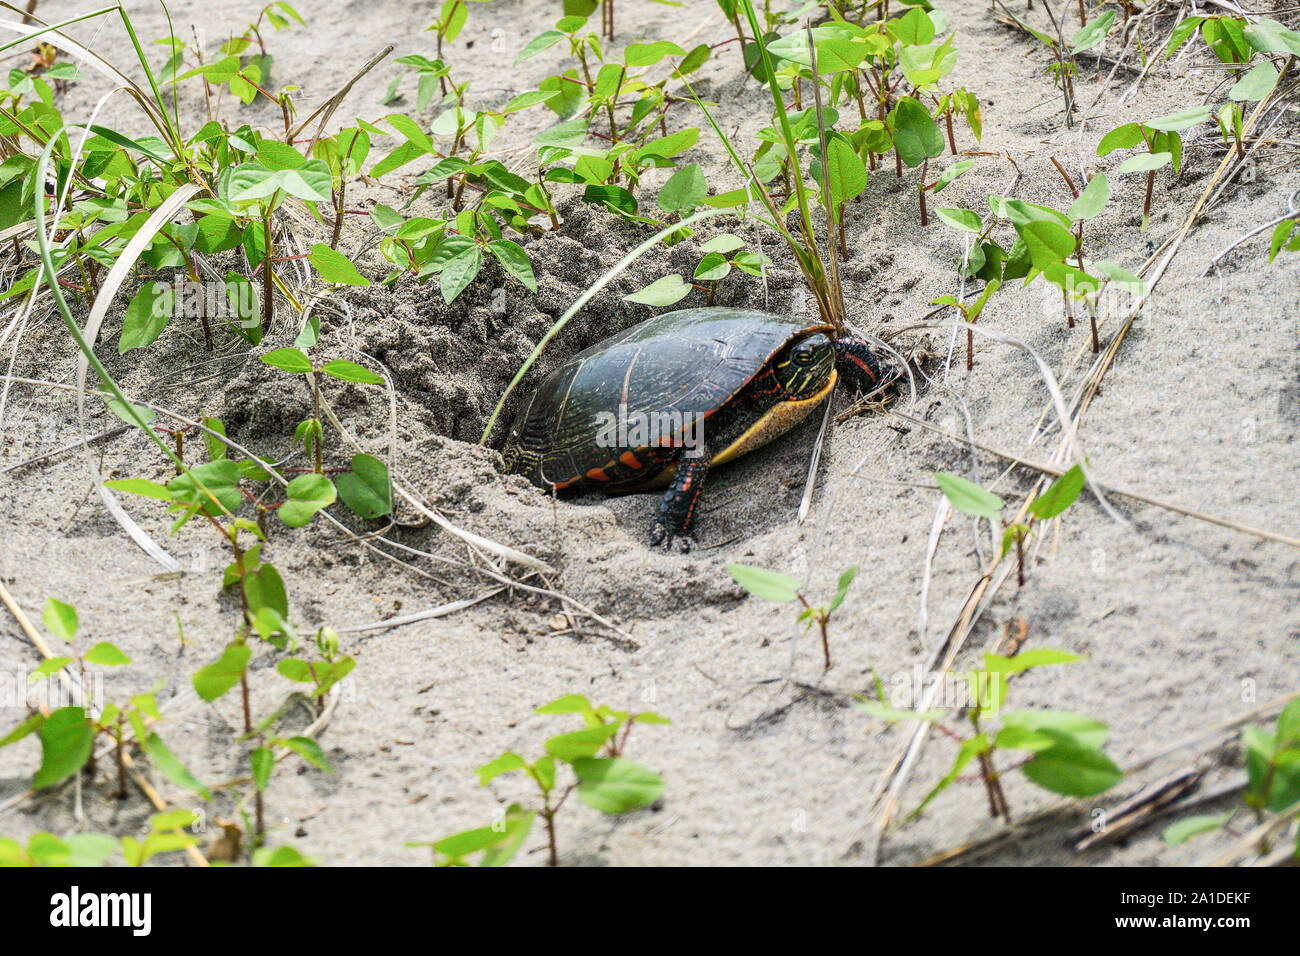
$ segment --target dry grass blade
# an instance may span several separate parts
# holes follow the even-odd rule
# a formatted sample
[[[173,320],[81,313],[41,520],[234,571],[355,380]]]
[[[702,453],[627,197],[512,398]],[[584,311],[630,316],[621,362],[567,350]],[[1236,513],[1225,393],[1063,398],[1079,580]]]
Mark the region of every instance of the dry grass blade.
[[[157,208],[144,225],[132,238],[105,278],[86,323],[83,334],[92,348],[106,314],[118,290],[130,274],[138,258],[157,234],[200,188],[191,182],[180,187]],[[181,571],[181,565],[149,536],[125,511],[113,492],[105,486],[89,447],[85,405],[85,382],[89,365],[85,354],[78,353],[76,374],[76,399],[78,419],[85,450],[84,459],[104,504],[136,543],[159,563],[170,571]]]
[[[147,94],[125,74],[98,55],[58,30],[51,30],[44,26],[35,28],[5,20],[0,20],[0,28],[17,33],[25,38],[37,34],[43,34],[45,42],[81,60],[87,65],[106,76],[135,99],[165,139],[169,139],[169,126],[166,118]],[[0,5],[16,12],[20,12],[6,2]]]

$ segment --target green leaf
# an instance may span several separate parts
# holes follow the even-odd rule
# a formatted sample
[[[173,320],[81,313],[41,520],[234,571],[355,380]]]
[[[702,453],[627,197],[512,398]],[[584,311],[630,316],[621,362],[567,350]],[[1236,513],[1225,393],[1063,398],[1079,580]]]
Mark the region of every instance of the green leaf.
[[[1143,125],[1149,129],[1168,132],[1182,131],[1210,119],[1213,113],[1213,108],[1208,105],[1202,105],[1147,121]]]
[[[934,798],[953,783],[975,756],[989,752],[989,742],[987,734],[982,733],[963,741],[948,773],[931,790],[912,814],[911,818],[917,817]]]
[[[1064,512],[1077,498],[1084,485],[1085,477],[1080,466],[1075,465],[1063,475],[1056,479],[1050,487],[1031,504],[1030,513],[1041,520],[1048,520]]]
[[[924,105],[911,97],[904,97],[898,102],[893,114],[895,147],[902,162],[909,167],[916,167],[926,159],[941,155],[944,148],[944,136]]]
[[[295,736],[282,741],[283,745],[297,754],[317,768],[328,773],[333,772],[323,750],[317,741],[309,737],[303,736]]]
[[[239,335],[252,345],[260,344],[262,337],[262,322],[259,297],[252,283],[237,272],[230,270],[227,274],[225,286],[227,300],[236,319],[236,329]]]
[[[1086,797],[1109,789],[1122,780],[1122,771],[1108,756],[1099,750],[1066,738],[1053,747],[1039,752],[1022,770],[1026,777],[1039,786],[1052,792],[1068,796]]]
[[[315,867],[318,863],[313,859],[302,855],[294,846],[280,846],[278,847],[261,847],[254,851],[252,863],[256,867]]]
[[[837,589],[828,611],[833,612],[843,603],[852,582],[855,578],[858,572],[858,566],[852,566],[841,573],[837,583]]]
[[[496,867],[503,866],[511,860],[521,847],[528,835],[536,815],[532,812],[524,813],[519,804],[512,804],[507,811],[504,829],[504,839],[486,850],[480,860],[480,867]]]
[[[1300,696],[1290,702],[1278,717],[1275,738],[1275,745],[1280,750],[1287,750],[1293,745],[1300,742]]]
[[[890,21],[888,25],[889,32],[901,42],[908,45],[917,46],[928,44],[935,38],[935,25],[926,12],[918,7],[914,7],[897,21]]]
[[[738,564],[727,564],[726,569],[737,583],[751,594],[764,600],[780,603],[786,603],[797,599],[802,583],[793,576],[763,568]]]
[[[174,500],[189,506],[200,508],[205,514],[214,515],[222,513],[222,508],[232,513],[239,507],[243,500],[238,486],[242,476],[237,466],[226,458],[218,461],[204,463],[190,468],[188,472],[170,480],[167,486]],[[198,489],[200,484],[207,493]]]
[[[593,757],[610,737],[618,731],[618,723],[609,723],[552,737],[545,741],[545,751],[557,759],[570,763],[581,758]]]
[[[1014,727],[1029,731],[1040,731],[1053,735],[1058,742],[1067,738],[1083,746],[1099,749],[1104,745],[1108,734],[1107,725],[1085,715],[1064,711],[1035,710],[1006,711],[1002,716],[1003,727]]]
[[[1071,40],[1071,48],[1076,53],[1092,49],[1102,42],[1110,28],[1116,18],[1116,10],[1107,10],[1099,16],[1090,21],[1077,32]]]
[[[1273,88],[1279,76],[1278,72],[1270,62],[1264,61],[1244,75],[1229,91],[1229,99],[1236,101],[1249,101],[1254,102],[1263,99]]]
[[[100,666],[125,666],[131,664],[131,659],[115,646],[108,642],[101,642],[94,645],[84,656],[86,662]]]
[[[849,40],[832,37],[816,44],[818,73],[822,75],[841,73],[855,70],[868,55],[867,45]]]
[[[744,247],[744,241],[737,236],[727,233],[723,233],[713,238],[701,245],[701,251],[708,253],[728,254]]]
[[[94,727],[82,707],[64,707],[52,712],[41,727],[42,763],[32,783],[33,789],[43,789],[54,785],[66,779],[81,769],[90,757],[94,739]]]
[[[492,779],[504,773],[525,769],[527,765],[523,758],[516,753],[508,752],[500,756],[477,770],[481,786],[486,786]]]
[[[713,252],[706,255],[697,266],[693,278],[698,281],[718,281],[729,275],[732,269],[732,265],[722,253]]]
[[[103,482],[105,486],[118,490],[160,500],[172,501],[173,497],[170,491],[164,486],[154,482],[142,479],[116,479]]]
[[[313,246],[308,256],[309,261],[326,282],[356,286],[367,286],[371,284],[369,280],[360,274],[355,265],[345,256],[326,244],[318,243]]]
[[[1274,230],[1271,239],[1270,245],[1269,262],[1272,263],[1289,239],[1296,226],[1300,224],[1296,219],[1281,221]]]
[[[76,611],[72,606],[53,598],[48,598],[43,611],[42,620],[48,630],[57,636],[69,642],[74,639],[78,626],[78,619]]]
[[[261,356],[261,361],[273,367],[296,374],[310,373],[312,369],[311,361],[303,352],[295,348],[280,348]]]
[[[314,514],[330,505],[336,500],[337,494],[333,483],[323,475],[311,473],[297,476],[290,481],[286,490],[289,499],[280,506],[277,512],[284,523],[290,527],[300,527],[308,523]]]
[[[622,297],[625,301],[654,306],[664,306],[673,304],[679,301],[691,292],[693,287],[684,281],[681,276],[674,273],[663,277],[640,290]]]
[[[563,696],[536,709],[535,713],[543,715],[570,714],[568,713],[586,714],[594,711],[589,699],[581,695],[572,694]]]
[[[535,293],[538,288],[533,269],[525,251],[518,244],[506,239],[498,239],[489,242],[488,249],[508,273],[520,281],[526,288]]]
[[[978,234],[982,231],[981,220],[978,214],[972,210],[958,208],[940,207],[935,209],[935,213],[946,223],[954,228]]]
[[[1000,518],[1004,503],[1002,499],[968,480],[956,475],[938,472],[934,476],[941,489],[953,507],[962,512],[976,516],[996,520]]]
[[[49,677],[73,662],[74,658],[65,656],[46,658],[32,673],[28,679],[34,681]]]
[[[529,41],[515,59],[516,64],[545,50],[554,45],[564,38],[564,34],[556,30],[548,30]]]
[[[195,778],[185,766],[170,750],[155,733],[151,733],[146,741],[142,744],[142,748],[150,761],[166,779],[175,785],[197,794],[204,800],[211,800],[211,791]]]
[[[961,160],[953,163],[945,169],[936,182],[932,191],[937,193],[974,166],[974,160]]]
[[[1145,295],[1150,289],[1145,281],[1129,272],[1108,262],[1093,262],[1094,268],[1106,275],[1114,285],[1134,295]]]
[[[1099,173],[1090,180],[1084,189],[1071,205],[1067,214],[1071,220],[1090,220],[1100,213],[1108,201],[1110,194],[1108,181],[1105,173]]]
[[[123,327],[118,347],[119,355],[125,355],[128,351],[147,346],[157,339],[172,316],[174,307],[174,292],[171,286],[161,282],[146,282],[128,305],[123,320]]]
[[[1104,156],[1117,149],[1130,148],[1143,141],[1142,130],[1140,125],[1136,123],[1128,123],[1115,128],[1103,136],[1097,148],[1097,156]]]
[[[1135,172],[1147,172],[1161,168],[1169,164],[1172,160],[1172,154],[1168,152],[1158,152],[1154,153],[1138,153],[1128,158],[1115,171],[1120,174],[1125,174]]]
[[[659,62],[666,56],[685,56],[686,52],[676,44],[663,40],[650,43],[632,43],[624,50],[625,62],[630,67],[636,67],[649,66]]]
[[[333,360],[322,364],[321,372],[339,380],[363,384],[383,384],[384,380],[381,376],[353,362],[342,360]]]
[[[665,183],[658,195],[658,204],[662,210],[668,213],[690,214],[700,205],[709,193],[701,167],[697,164],[691,164],[678,169]]]
[[[1031,261],[1036,269],[1044,269],[1053,264],[1060,262],[1076,250],[1076,237],[1067,229],[1055,222],[1041,220],[1026,223],[1018,229],[1019,234],[1025,242]]]
[[[862,159],[846,139],[837,136],[828,140],[827,147],[827,155],[828,185],[833,206],[838,207],[861,194],[867,184],[867,169]]]
[[[1162,837],[1166,843],[1172,846],[1178,846],[1198,835],[1220,829],[1231,819],[1232,813],[1223,813],[1211,815],[1196,815],[1183,819],[1168,826],[1163,832]]]
[[[376,519],[392,512],[392,502],[388,468],[384,462],[371,455],[360,453],[351,458],[351,470],[338,476],[336,481],[338,494],[346,506],[361,518]]]
[[[1263,52],[1284,53],[1300,56],[1300,34],[1287,28],[1277,21],[1267,18],[1262,18],[1257,22],[1248,26],[1242,31],[1245,38],[1253,49]]]
[[[655,772],[640,764],[621,758],[585,758],[574,761],[573,766],[579,780],[578,795],[585,804],[604,813],[615,814],[646,807],[654,803],[663,792],[664,782]]]
[[[1076,662],[1083,659],[1079,655],[1055,649],[1039,648],[1020,653],[1010,658],[992,654],[984,654],[984,665],[986,671],[1008,675],[1020,673],[1034,667],[1045,666]]]
[[[219,660],[202,668],[193,675],[192,683],[199,697],[207,702],[219,698],[239,683],[251,656],[251,651],[248,646],[238,643],[230,643],[224,650]]]
[[[8,746],[22,739],[39,730],[43,725],[46,717],[38,711],[30,715],[12,731],[0,740],[0,748]]]
[[[259,747],[250,752],[250,758],[253,777],[257,790],[264,792],[269,784],[270,778],[274,769],[275,759],[273,751],[267,747]]]
[[[906,723],[916,721],[932,723],[942,719],[947,712],[939,708],[927,711],[918,711],[896,708],[874,701],[861,700],[851,703],[854,708],[880,720],[891,723]]]
[[[440,272],[440,289],[445,303],[449,304],[454,301],[467,286],[477,277],[482,265],[482,254],[476,244],[449,259]]]

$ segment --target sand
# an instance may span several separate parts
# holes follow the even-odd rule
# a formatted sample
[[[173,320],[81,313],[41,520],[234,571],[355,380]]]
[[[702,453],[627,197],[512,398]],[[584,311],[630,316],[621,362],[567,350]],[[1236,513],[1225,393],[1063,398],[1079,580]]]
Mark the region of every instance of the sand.
[[[990,558],[989,530],[959,515],[943,522],[922,603],[927,541],[942,501],[932,473],[954,470],[1021,502],[1036,476],[876,411],[837,425],[806,522],[795,521],[817,420],[711,477],[700,517],[700,547],[687,556],[652,550],[644,542],[656,498],[644,495],[555,501],[517,477],[499,475],[493,452],[473,444],[508,381],[539,337],[594,277],[651,233],[567,198],[558,230],[523,241],[539,274],[535,298],[493,266],[450,308],[433,285],[342,290],[344,306],[321,312],[327,346],[340,357],[372,356],[391,372],[398,399],[396,472],[460,526],[551,563],[548,584],[618,625],[622,635],[536,594],[495,595],[466,611],[381,631],[344,634],[342,646],[358,661],[321,738],[332,775],[286,762],[266,795],[272,844],[290,844],[326,864],[424,864],[428,852],[407,844],[491,821],[509,801],[529,797],[521,779],[479,787],[473,770],[506,749],[535,754],[573,721],[532,712],[560,694],[580,693],[622,709],[652,709],[672,720],[636,730],[626,754],[658,770],[667,783],[654,808],[616,818],[566,806],[558,830],[564,865],[909,864],[996,830],[979,783],[958,782],[918,818],[892,829],[874,854],[869,839],[874,794],[906,735],[849,706],[881,680],[905,681],[940,645]],[[957,669],[974,667],[1014,621],[1024,620],[1028,644],[1073,651],[1087,660],[1015,679],[1010,703],[1015,707],[1077,710],[1107,722],[1109,752],[1122,767],[1296,688],[1300,663],[1300,554],[1284,546],[1110,494],[1122,524],[1088,495],[1047,531],[1022,588],[1013,576],[994,594],[967,641]],[[1291,145],[1261,148],[1251,179],[1231,185],[1189,236],[1126,337],[1079,432],[1095,476],[1177,505],[1292,536],[1298,536],[1294,472],[1300,430],[1299,256],[1267,262],[1266,234],[1245,244],[1202,279],[1212,257],[1241,234],[1282,214],[1300,181]],[[0,576],[34,620],[48,596],[76,605],[87,641],[113,640],[135,660],[105,679],[113,698],[163,682],[161,734],[201,779],[212,784],[247,774],[235,694],[205,705],[189,686],[189,674],[215,658],[238,624],[238,606],[218,590],[225,560],[211,534],[189,527],[167,539],[168,518],[143,499],[125,502],[132,515],[187,568],[180,580],[156,577],[162,570],[120,531],[95,496],[84,463],[75,453],[0,475]],[[1050,157],[1078,179],[1119,163],[1093,150],[1118,123],[1158,116],[1223,95],[1203,52],[1157,68],[1121,105],[1135,75],[1120,70],[1108,86],[1092,60],[1081,56],[1080,99],[1084,108],[1068,129],[1043,50],[986,14],[984,3],[946,4],[961,56],[953,78],[981,96],[984,137],[959,129],[958,148],[993,152],[932,201],[982,210],[1018,171],[1014,196],[1064,208],[1070,197]],[[233,437],[273,461],[290,454],[293,428],[311,409],[302,386],[228,345],[226,358],[194,372],[197,338],[175,324],[148,351],[116,356],[120,306],[110,311],[99,353],[131,394],[191,416],[216,415]],[[914,200],[918,171],[876,173],[849,213],[845,292],[860,329],[878,336],[922,322],[933,298],[956,291],[961,238],[936,220],[922,228]],[[428,578],[376,557],[320,522],[296,531],[274,525],[268,552],[286,578],[294,621],[341,629],[488,593],[492,580],[453,564],[415,561]],[[930,386],[909,413],[986,445],[1045,459],[1060,437],[1033,439],[1050,399],[1032,358],[1024,350],[977,339],[976,367],[967,373],[963,346],[945,386]],[[372,53],[395,41],[394,56],[429,50],[436,3],[298,5],[309,25],[268,36],[277,82],[302,81],[301,103],[314,104],[337,89]],[[1063,843],[1098,808],[1112,807],[1145,784],[1187,766],[1207,769],[1205,788],[1230,777],[1241,765],[1234,746],[1180,750],[1100,797],[1072,802],[1034,836],[1000,846],[985,863],[1180,865],[1205,859],[1227,846],[1227,837],[1204,837],[1178,848],[1162,843],[1158,824],[1117,844],[1076,854]],[[1141,177],[1114,177],[1107,210],[1087,228],[1087,247],[1098,257],[1132,270],[1177,231],[1223,155],[1216,130],[1204,125],[1188,137],[1182,174],[1157,176],[1153,218],[1140,232]],[[83,820],[67,785],[19,800],[40,760],[33,738],[0,751],[0,834],[131,832],[149,817],[138,793],[121,803],[104,771],[82,790]],[[476,102],[498,106],[561,63],[559,48],[505,71],[498,65],[549,24],[550,6],[532,2],[473,4],[468,26],[446,52]],[[705,224],[691,242],[655,250],[603,291],[570,325],[538,364],[536,374],[652,312],[620,298],[670,270],[690,275],[702,241],[724,230],[753,237],[752,227],[724,218]],[[1003,288],[980,322],[1028,344],[1062,380],[1068,398],[1091,359],[1086,327],[1067,329],[1058,301],[1030,288]],[[830,635],[836,667],[823,674],[820,646],[789,608],[747,597],[724,570],[731,561],[780,568],[827,600],[847,566],[860,568]],[[15,387],[4,419],[0,469],[76,440],[75,408],[68,392]],[[699,0],[699,17],[640,0],[619,3],[616,46],[666,36],[719,43],[731,25]],[[743,137],[767,116],[764,92],[742,74],[734,45],[716,49],[697,91],[719,104],[720,122]],[[719,287],[719,302],[805,313],[813,303],[801,295],[788,257],[763,239],[775,262],[766,295],[757,280],[733,276]],[[74,368],[74,349],[60,323],[41,312],[17,351],[15,375],[66,380]],[[387,401],[379,390],[340,385],[332,394],[345,424],[376,454],[387,454]],[[142,437],[127,432],[95,448],[104,473],[166,480],[167,466]],[[176,25],[212,35],[239,28],[256,14],[257,3],[175,3]],[[402,510],[390,538],[409,548],[463,563],[466,551]],[[381,104],[392,70],[385,64],[361,80],[335,119],[415,110]],[[902,793],[904,817],[945,771],[953,743],[931,740]],[[30,670],[39,662],[8,615],[0,618],[0,674]],[[350,195],[349,205],[394,204],[421,170],[418,163]],[[708,133],[686,157],[720,190],[737,177]],[[386,271],[366,221],[349,222],[343,243],[371,278]],[[253,663],[254,708],[266,714],[284,701],[272,654]],[[131,61],[120,24],[72,32],[121,65]],[[1019,817],[1056,802],[1015,773],[1005,779],[1011,809]],[[546,118],[534,110],[510,125],[496,146],[524,147]],[[948,325],[930,331],[928,373],[942,382]],[[164,32],[158,8],[127,3],[144,39]],[[98,81],[77,83],[60,107],[83,119]],[[236,120],[276,127],[278,114],[266,106],[230,110]],[[669,129],[705,124],[687,106],[669,112]],[[536,831],[516,862],[544,862],[544,840]],[[219,790],[205,814],[234,816],[231,790]],[[203,103],[193,87],[181,96],[181,115],[198,120]],[[0,733],[23,717],[14,700],[0,701]],[[269,333],[259,352],[294,337],[287,321]],[[165,783],[163,793],[183,807],[198,801]],[[302,729],[313,715],[295,708],[287,729]],[[94,405],[92,430],[117,423]],[[407,214],[438,209],[427,193]],[[140,120],[119,103],[122,130]],[[1279,140],[1295,137],[1288,118],[1274,131]],[[647,177],[647,204],[666,170]],[[62,15],[94,4],[68,0]]]

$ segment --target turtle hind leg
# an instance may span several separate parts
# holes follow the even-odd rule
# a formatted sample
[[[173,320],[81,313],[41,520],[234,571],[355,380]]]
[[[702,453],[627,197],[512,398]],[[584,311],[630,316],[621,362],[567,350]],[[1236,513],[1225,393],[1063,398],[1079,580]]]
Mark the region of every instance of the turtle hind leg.
[[[689,551],[694,538],[692,532],[696,512],[701,493],[710,465],[710,458],[708,454],[683,455],[678,461],[673,481],[662,497],[650,535],[650,545],[664,544],[671,550],[675,538],[681,541],[683,551]]]

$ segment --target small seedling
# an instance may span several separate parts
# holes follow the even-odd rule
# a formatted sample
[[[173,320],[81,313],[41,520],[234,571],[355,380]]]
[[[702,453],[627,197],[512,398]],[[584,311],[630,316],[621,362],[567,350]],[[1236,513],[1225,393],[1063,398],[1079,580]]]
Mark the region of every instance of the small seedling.
[[[1085,483],[1085,476],[1080,466],[1076,465],[1057,479],[1030,504],[1027,523],[1007,522],[1001,516],[1006,503],[1000,498],[961,476],[939,472],[934,476],[945,496],[954,508],[967,514],[1003,523],[1002,552],[1004,556],[1014,545],[1017,553],[1019,586],[1025,585],[1024,544],[1036,523],[1058,517],[1074,503]]]
[[[1294,819],[1300,811],[1300,697],[1296,697],[1283,709],[1272,732],[1262,727],[1251,725],[1243,730],[1241,739],[1247,771],[1247,781],[1241,807],[1222,814],[1189,816],[1169,826],[1163,833],[1164,840],[1175,847],[1202,833],[1223,830],[1234,833],[1235,820],[1244,813],[1252,814],[1256,827],[1265,826],[1258,850],[1262,854],[1269,853],[1270,834],[1281,832],[1287,820]],[[1297,835],[1296,853],[1300,856],[1300,835]],[[1270,821],[1277,826],[1268,828]]]
[[[785,573],[747,565],[729,564],[727,570],[736,582],[753,596],[776,603],[788,603],[796,600],[804,607],[796,622],[803,624],[805,632],[815,623],[819,629],[824,658],[824,666],[827,671],[832,667],[828,632],[832,615],[841,606],[858,571],[856,566],[848,568],[839,576],[835,594],[828,606],[813,606],[804,595],[802,583],[796,578]]]
[[[978,298],[972,304],[968,305],[953,296],[945,295],[932,300],[931,304],[938,305],[947,305],[957,309],[966,323],[974,325],[990,297],[1000,286],[1000,280],[994,279],[988,282]],[[973,370],[973,331],[967,330],[967,372]],[[949,210],[940,210],[941,214]]]
[[[1097,155],[1105,156],[1117,149],[1126,149],[1142,144],[1147,152],[1134,154],[1120,164],[1116,172],[1122,174],[1144,171],[1147,175],[1141,230],[1146,233],[1149,223],[1155,172],[1165,166],[1170,164],[1176,174],[1180,169],[1183,147],[1180,133],[1210,118],[1213,112],[1210,106],[1198,106],[1180,112],[1139,123],[1127,123],[1113,129],[1104,136],[1097,146]]]
[[[1107,725],[1077,713],[1046,710],[1003,711],[1010,676],[1038,667],[1081,661],[1077,655],[1058,650],[1036,649],[1008,657],[985,653],[983,669],[965,675],[966,704],[958,710],[970,725],[971,736],[964,736],[940,722],[948,715],[944,708],[921,712],[891,706],[879,681],[877,687],[878,701],[860,700],[853,706],[872,716],[891,723],[928,722],[959,745],[950,771],[932,788],[910,817],[917,818],[935,797],[959,779],[972,760],[978,761],[979,777],[985,786],[991,817],[1011,822],[1011,812],[1000,779],[1011,770],[998,770],[995,759],[1000,750],[1027,754],[1010,769],[1020,771],[1034,784],[1053,793],[1079,797],[1094,795],[1109,789],[1122,779],[1122,772],[1102,749],[1107,735]],[[999,718],[996,732],[986,727],[985,721]]]
[[[436,866],[465,866],[469,856],[480,852],[479,866],[502,866],[509,862],[523,844],[536,817],[540,816],[546,829],[548,865],[558,866],[556,816],[571,793],[576,790],[580,801],[605,814],[620,814],[652,805],[660,796],[665,785],[657,773],[622,756],[634,724],[666,724],[670,721],[654,713],[636,713],[612,710],[606,706],[593,707],[587,697],[569,694],[537,709],[536,713],[549,715],[572,714],[582,717],[584,729],[551,737],[544,742],[544,754],[530,763],[517,753],[507,752],[477,770],[482,787],[503,774],[521,771],[537,786],[541,804],[536,810],[527,810],[518,803],[511,804],[498,821],[489,826],[466,831],[432,842],[415,842],[407,845],[432,847]],[[557,778],[557,764],[569,767],[573,779],[566,783]]]
[[[78,616],[74,607],[50,597],[46,603],[42,619],[46,629],[69,645],[70,655],[48,658],[31,674],[30,681],[51,678],[69,666],[76,668],[85,697],[84,705],[61,707],[47,714],[37,709],[0,741],[3,748],[37,732],[41,741],[42,759],[31,784],[35,790],[52,787],[83,771],[92,779],[96,772],[94,748],[96,740],[103,736],[111,742],[116,760],[117,782],[116,798],[123,801],[127,796],[127,751],[134,745],[169,781],[208,800],[209,790],[197,781],[156,734],[147,729],[146,720],[161,720],[153,691],[139,694],[120,704],[94,699],[87,679],[87,666],[116,668],[131,665],[131,659],[113,644],[104,640],[83,651],[77,647]]]

